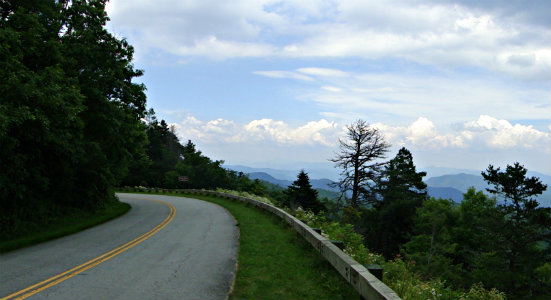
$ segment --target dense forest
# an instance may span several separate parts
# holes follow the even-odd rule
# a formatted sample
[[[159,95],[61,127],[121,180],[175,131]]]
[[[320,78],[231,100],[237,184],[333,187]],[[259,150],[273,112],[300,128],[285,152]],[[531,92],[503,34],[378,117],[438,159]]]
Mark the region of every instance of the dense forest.
[[[113,189],[127,173],[130,163],[140,156],[146,142],[144,126],[141,120],[145,115],[145,86],[131,82],[143,73],[132,66],[134,49],[123,39],[119,39],[106,31],[105,1],[62,1],[1,1],[0,6],[0,139],[0,199],[2,208],[0,212],[0,231],[11,230],[28,220],[46,222],[70,208],[90,210],[98,209],[115,200]]]
[[[251,181],[244,175],[221,168],[222,161],[213,161],[199,152],[191,141],[182,146],[164,120],[158,122],[152,110],[146,111],[145,86],[132,81],[144,73],[132,65],[134,49],[126,40],[115,37],[104,28],[108,18],[105,12],[105,0],[88,1],[1,1],[0,6],[0,158],[0,233],[13,232],[25,226],[26,222],[47,223],[74,209],[95,211],[116,200],[114,188],[121,185],[138,185],[170,187],[209,188],[222,187],[261,192],[264,187],[257,181]],[[183,174],[191,179],[183,184],[177,178]]]
[[[278,189],[240,173],[223,168],[223,161],[214,161],[202,153],[191,140],[181,143],[174,128],[157,118],[153,109],[146,110],[145,86],[132,82],[144,72],[133,67],[133,46],[106,31],[105,0],[87,1],[4,1],[0,3],[0,203],[0,232],[15,231],[27,222],[46,223],[72,209],[95,211],[116,200],[115,187],[130,186],[177,188],[233,189],[267,197],[274,203],[291,211],[306,210],[331,221],[351,227],[361,238],[365,247],[389,260],[401,259],[419,276],[427,280],[439,280],[449,287],[468,289],[481,282],[486,289],[495,288],[515,299],[550,298],[551,212],[549,208],[541,208],[533,198],[547,188],[538,178],[526,176],[526,169],[517,162],[502,170],[491,165],[481,174],[492,187],[486,191],[469,190],[460,205],[451,200],[429,198],[422,178],[427,174],[417,171],[410,151],[403,147],[392,159],[385,161],[390,148],[381,133],[360,120],[348,127],[348,135],[340,140],[341,150],[332,160],[341,171],[341,179],[336,185],[342,192],[337,202],[321,198],[310,184],[307,172],[303,169],[288,189]]]

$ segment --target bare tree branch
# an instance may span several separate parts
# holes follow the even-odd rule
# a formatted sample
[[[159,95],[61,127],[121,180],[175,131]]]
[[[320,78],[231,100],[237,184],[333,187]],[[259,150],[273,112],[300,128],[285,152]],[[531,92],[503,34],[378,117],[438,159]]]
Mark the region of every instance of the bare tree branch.
[[[384,139],[384,137],[377,128],[371,126],[363,120],[359,119],[352,124],[347,126],[347,136],[344,140],[339,138],[340,150],[330,161],[334,162],[336,167],[342,169],[341,176],[341,180],[335,185],[340,188],[342,192],[352,191],[351,205],[357,207],[376,197],[372,186],[376,180],[380,175],[384,162],[376,162],[376,160],[384,158],[389,150],[390,146]]]

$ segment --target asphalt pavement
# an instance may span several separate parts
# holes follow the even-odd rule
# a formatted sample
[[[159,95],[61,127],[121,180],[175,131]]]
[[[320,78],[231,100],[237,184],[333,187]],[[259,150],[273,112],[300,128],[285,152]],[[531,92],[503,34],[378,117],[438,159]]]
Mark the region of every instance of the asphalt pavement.
[[[75,234],[27,248],[0,255],[0,299],[17,299],[22,296],[28,299],[225,299],[234,280],[238,248],[239,231],[234,218],[222,207],[203,201],[179,197],[136,194],[118,194],[122,201],[132,205],[131,211],[119,218]]]

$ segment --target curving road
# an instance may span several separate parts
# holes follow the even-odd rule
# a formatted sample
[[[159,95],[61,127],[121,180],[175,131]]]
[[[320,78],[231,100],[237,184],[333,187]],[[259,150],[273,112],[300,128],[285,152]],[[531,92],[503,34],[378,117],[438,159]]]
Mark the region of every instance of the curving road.
[[[112,221],[69,236],[27,248],[0,255],[0,299],[76,299],[225,299],[233,282],[235,272],[239,232],[233,217],[221,207],[204,201],[179,197],[132,194],[119,194],[119,199],[132,205],[132,210],[125,215]]]

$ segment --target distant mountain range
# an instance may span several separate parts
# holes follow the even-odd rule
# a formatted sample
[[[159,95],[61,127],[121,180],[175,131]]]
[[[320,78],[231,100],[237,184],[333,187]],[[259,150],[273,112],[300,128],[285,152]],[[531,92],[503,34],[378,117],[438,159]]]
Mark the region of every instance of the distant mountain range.
[[[430,197],[446,199],[450,199],[457,203],[461,202],[463,198],[463,192],[455,188],[451,187],[437,187],[427,186],[427,192]]]
[[[279,185],[286,188],[288,186],[292,184],[292,181],[288,180],[281,179],[277,179],[267,173],[263,172],[253,172],[249,174],[249,179],[257,179],[269,182],[275,184]],[[322,189],[337,192],[339,190],[329,185],[334,182],[328,179],[310,179],[311,186],[315,189]]]
[[[461,173],[459,174],[445,175],[429,178],[425,180],[427,185],[433,187],[450,187],[456,189],[460,191],[465,192],[471,187],[475,187],[476,190],[481,190],[486,191],[485,189],[490,186],[486,184],[481,175],[476,175]]]
[[[429,178],[425,181],[429,187],[429,195],[436,197],[446,198],[450,198],[457,202],[462,201],[462,195],[458,198],[456,191],[459,191],[461,194],[466,192],[470,187],[474,187],[478,191],[480,190],[486,193],[486,188],[490,187],[484,180],[482,176],[470,174],[460,173],[461,174],[445,175]],[[527,172],[527,176],[532,176],[539,177],[542,182],[548,186],[547,190],[542,194],[535,198],[543,207],[551,207],[551,176],[535,172]],[[446,194],[449,193],[449,196],[437,196],[436,194],[441,192]],[[445,190],[434,190],[435,188],[442,189],[447,189]],[[455,190],[447,190],[450,188]]]
[[[460,170],[467,171],[456,174],[448,174],[432,177],[424,180],[428,187],[427,192],[431,197],[449,199],[459,203],[463,200],[463,195],[470,187],[474,187],[478,191],[480,190],[486,193],[488,186],[483,179],[479,171],[471,170]],[[249,174],[249,178],[262,180],[285,188],[293,183],[289,178],[296,178],[298,172],[287,170],[282,170],[266,168],[254,168],[243,166],[225,166],[226,168]],[[549,187],[543,194],[536,198],[540,205],[546,207],[551,207],[551,176],[536,172],[530,172],[526,175],[539,177],[542,182]],[[321,179],[314,179],[310,172],[306,169],[310,176],[310,182],[315,189],[321,189],[338,193],[338,189],[330,186],[333,181],[325,178]],[[457,171],[457,169],[443,168],[433,168],[433,170],[439,170],[433,173],[440,173],[446,171]]]
[[[304,169],[308,174],[310,178],[321,178],[338,179],[338,171],[331,167],[331,165],[323,167],[315,164],[311,167],[307,167],[313,164],[297,164],[301,166],[300,168],[292,169],[284,169],[262,168],[257,168],[240,165],[223,165],[223,167],[229,169],[247,174],[258,172],[263,172],[269,174],[275,178],[280,179],[294,181],[301,169]]]

